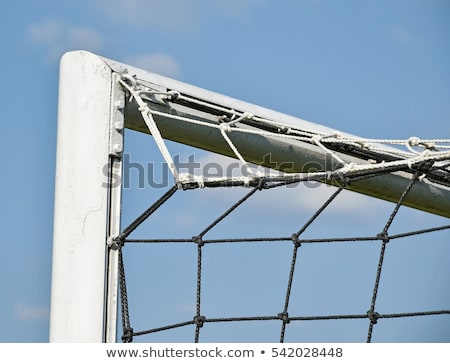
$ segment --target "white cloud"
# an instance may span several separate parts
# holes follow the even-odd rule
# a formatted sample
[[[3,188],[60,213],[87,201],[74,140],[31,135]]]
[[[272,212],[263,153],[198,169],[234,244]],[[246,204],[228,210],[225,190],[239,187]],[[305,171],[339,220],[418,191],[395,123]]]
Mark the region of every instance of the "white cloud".
[[[41,320],[45,320],[49,318],[49,308],[46,306],[35,305],[29,304],[23,302],[19,302],[15,304],[14,310],[14,314],[17,319],[24,321]]]
[[[80,49],[97,52],[102,48],[103,42],[103,37],[96,31],[87,27],[73,26],[57,19],[46,19],[39,23],[28,26],[27,32],[29,39],[37,45],[46,48],[47,56],[50,61],[54,61],[60,58],[63,53],[67,51]]]
[[[31,39],[38,43],[52,43],[56,41],[60,36],[61,28],[63,27],[62,23],[56,20],[46,20],[39,24],[35,24],[28,27],[28,32]]]
[[[125,1],[119,0],[94,0],[98,10],[105,13],[116,21],[135,27],[158,28],[170,33],[181,35],[191,34],[199,29],[199,24],[207,17],[221,15],[222,17],[238,19],[247,18],[251,15],[254,9],[265,4],[268,0],[238,0],[236,1],[224,0],[129,0]]]
[[[82,27],[69,27],[67,30],[67,39],[69,46],[75,49],[80,49],[96,51],[102,47],[103,41],[103,37],[97,32],[91,29]]]
[[[139,67],[154,73],[156,73],[174,78],[179,78],[181,75],[181,68],[175,58],[167,54],[163,53],[149,53],[125,58],[124,62],[133,66]]]
[[[115,20],[133,26],[158,27],[170,32],[176,32],[185,31],[195,26],[196,22],[196,16],[197,0],[151,0],[129,0],[125,1],[121,0],[96,0],[96,4],[99,9]]]

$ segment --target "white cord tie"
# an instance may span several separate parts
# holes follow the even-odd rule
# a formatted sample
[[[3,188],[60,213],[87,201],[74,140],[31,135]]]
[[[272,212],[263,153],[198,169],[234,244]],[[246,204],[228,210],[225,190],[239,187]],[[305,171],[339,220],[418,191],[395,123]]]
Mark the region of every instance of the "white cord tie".
[[[223,123],[219,125],[219,127],[222,133],[226,132],[227,133],[232,131],[230,125],[227,123]]]
[[[210,182],[226,182],[230,180],[239,180],[244,186],[249,186],[257,180],[265,177],[270,179],[272,175],[264,175],[257,170],[254,170],[244,158],[230,137],[233,131],[233,136],[238,133],[256,135],[264,137],[283,138],[294,141],[308,142],[317,146],[341,164],[339,169],[313,173],[308,173],[308,177],[315,180],[332,178],[335,173],[351,175],[356,172],[360,173],[407,167],[411,169],[423,162],[438,162],[450,159],[450,139],[443,139],[423,140],[414,136],[406,140],[385,140],[367,139],[345,135],[339,132],[335,132],[331,134],[322,134],[280,122],[261,118],[249,112],[240,112],[204,101],[182,96],[178,91],[172,90],[166,92],[154,91],[139,83],[135,77],[128,74],[122,74],[117,77],[118,82],[128,91],[129,96],[136,104],[150,133],[153,137],[178,186],[183,188],[183,184],[196,182],[201,189]],[[242,173],[245,177],[236,178],[225,177],[212,180],[201,176],[187,175],[180,175],[155,121],[154,117],[163,117],[212,128],[219,131],[235,156],[244,166]],[[179,97],[184,97],[203,106],[207,106],[219,111],[223,116],[217,116],[217,123],[192,118],[186,115],[174,114],[149,107],[148,101],[153,101],[145,96],[157,94],[165,95],[167,100],[175,101]],[[370,153],[365,161],[363,156],[356,156],[360,159],[357,163],[344,161],[334,150],[326,146],[336,143],[362,150],[370,150],[374,153],[380,155],[380,159],[374,158]],[[274,180],[292,180],[292,178],[305,178],[303,173],[282,173],[274,176]],[[261,129],[257,127],[247,128],[241,127],[238,123],[246,120],[254,120],[263,127]],[[383,144],[403,145],[404,149],[386,148]],[[270,126],[276,132],[264,130],[263,126]],[[383,155],[394,157],[385,162]],[[418,178],[422,180],[427,176],[423,174]]]

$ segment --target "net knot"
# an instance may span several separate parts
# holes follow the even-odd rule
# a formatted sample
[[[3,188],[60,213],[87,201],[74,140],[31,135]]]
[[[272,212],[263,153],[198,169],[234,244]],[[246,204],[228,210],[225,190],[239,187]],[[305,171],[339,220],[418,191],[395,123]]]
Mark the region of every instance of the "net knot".
[[[196,326],[200,328],[203,327],[204,324],[206,319],[205,316],[198,315],[194,317],[194,322],[196,325]]]
[[[245,187],[249,187],[250,185],[250,183],[252,180],[253,179],[247,176],[244,176],[243,178],[243,182]]]
[[[124,329],[123,334],[121,338],[123,343],[131,343],[133,339],[133,329],[130,327]]]
[[[193,236],[191,240],[199,246],[204,246],[205,243],[204,242],[201,236]]]
[[[367,313],[367,317],[368,317],[372,324],[377,324],[379,317],[380,319],[380,314],[376,312],[369,310]]]
[[[266,180],[265,178],[261,178],[259,181],[259,182],[257,187],[259,191],[260,191],[266,187]]]
[[[295,234],[292,234],[291,238],[296,248],[297,248],[301,247],[301,243],[299,239],[297,234],[293,233]]]
[[[244,112],[242,116],[243,120],[244,119],[250,120],[254,118],[254,114],[253,114],[249,112]]]
[[[139,105],[138,110],[142,113],[148,113],[149,111],[149,109],[147,105],[144,104],[140,106]]]
[[[292,133],[292,131],[293,131],[291,127],[284,126],[286,127],[282,127],[277,130],[280,132],[280,133],[288,135]]]
[[[311,138],[311,141],[315,143],[316,144],[320,143],[322,141],[323,137],[322,135],[316,134],[317,135],[313,135]]]
[[[287,312],[282,312],[277,315],[279,319],[283,321],[285,324],[289,324],[291,320],[290,321],[289,316]]]
[[[344,186],[348,187],[350,184],[351,180],[347,175],[346,173],[351,169],[346,167],[349,165],[347,163],[344,167],[339,170],[340,171],[336,173],[337,178],[341,181]]]
[[[386,232],[382,232],[382,233],[377,234],[377,238],[378,238],[384,242],[387,243],[390,241],[390,237],[389,236]]]
[[[172,90],[170,90],[167,92],[166,99],[169,101],[174,101],[180,97],[180,92]]]
[[[416,146],[420,145],[421,141],[420,138],[413,136],[409,138],[408,139],[407,141],[410,146]]]
[[[191,175],[193,174],[185,173],[180,173],[177,178],[176,182],[178,189],[191,189],[196,187],[201,188],[205,188],[205,181],[203,177],[204,176]]]
[[[116,250],[121,249],[124,245],[124,240],[120,235],[118,236],[112,236],[108,238],[108,245],[111,249]]]
[[[357,164],[353,162],[352,162],[345,164],[340,170],[340,172],[344,175],[349,172],[354,170],[357,166]]]
[[[428,156],[430,151],[435,151],[437,150],[435,145],[433,142],[429,142],[429,143],[422,141],[420,138],[412,136],[414,137],[410,137],[407,141],[406,146],[412,153],[421,155],[424,157]],[[424,152],[421,153],[413,149],[413,147],[421,147],[425,149]]]
[[[225,123],[221,123],[219,127],[222,132],[226,133],[231,132],[231,126],[229,124]]]

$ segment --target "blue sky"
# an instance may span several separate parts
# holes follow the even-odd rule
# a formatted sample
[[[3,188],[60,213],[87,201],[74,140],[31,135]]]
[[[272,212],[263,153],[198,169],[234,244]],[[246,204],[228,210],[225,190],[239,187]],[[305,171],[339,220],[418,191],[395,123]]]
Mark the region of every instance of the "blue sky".
[[[3,117],[0,123],[4,148],[1,184],[1,221],[3,241],[1,272],[2,285],[0,342],[44,342],[48,340],[48,326],[51,262],[58,78],[58,60],[65,51],[83,49],[215,91],[361,136],[377,138],[450,138],[450,2],[442,0],[341,1],[321,0],[261,0],[211,1],[195,0],[149,1],[140,0],[46,1],[17,0],[4,7],[0,35],[4,49],[1,63],[4,85],[1,89]],[[283,310],[280,300],[286,279],[291,247],[266,247],[256,250],[243,245],[241,255],[227,245],[210,251],[210,292],[205,299],[205,309],[219,308],[210,315],[272,314]],[[327,301],[336,300],[336,310],[341,313],[364,313],[368,310],[379,245],[347,246],[342,249],[319,247],[307,251],[298,278],[310,299],[298,296],[297,314],[334,313]],[[392,282],[386,284],[378,307],[385,312],[448,309],[450,305],[448,256],[450,252],[449,232],[441,232],[437,238],[422,246],[419,239],[392,246],[392,262],[386,266],[386,273],[393,272]],[[192,318],[192,285],[168,289],[166,300],[152,299],[151,287],[157,291],[178,280],[178,276],[193,273],[195,258],[193,246],[182,246],[171,261],[178,270],[166,270],[168,283],[147,282],[143,287],[130,281],[132,295],[142,291],[142,301],[152,301],[146,305],[132,302],[137,312],[130,317],[141,328],[153,319],[147,315],[149,310],[161,317],[160,308],[175,300],[173,319],[188,320]],[[262,232],[279,233],[267,225],[277,223],[281,235],[291,234],[319,201],[305,191],[302,205],[294,204],[283,190],[280,197],[265,196],[255,200],[246,216],[270,206],[270,219],[263,224],[256,216],[243,225],[238,214],[214,234],[233,230],[237,233]],[[368,211],[366,198],[354,196],[345,198],[322,224],[307,232],[323,232],[323,225],[343,235],[373,233],[382,229],[383,221],[392,206],[374,202]],[[199,209],[186,214],[175,205],[168,205],[169,218],[161,216],[156,225],[159,234],[171,228],[174,219],[188,237],[196,234],[208,217],[228,206],[242,191],[197,195],[192,203],[178,202]],[[450,341],[449,317],[380,322],[379,341]],[[368,323],[364,321],[330,327],[323,323],[310,324],[297,336],[299,340],[364,341]],[[279,327],[277,323],[269,323],[271,331],[248,324],[234,331],[231,326],[210,328],[210,340],[223,340],[276,341]],[[125,191],[124,199],[132,204],[124,212],[124,222],[128,221],[161,191],[147,190]],[[155,153],[148,138],[130,133],[132,159],[143,162]],[[431,216],[417,216],[405,209],[396,228],[402,231],[417,225],[433,226],[444,222]],[[153,271],[133,245],[127,256],[130,275]],[[156,261],[167,257],[167,250],[159,247],[149,252]],[[175,333],[178,340],[191,340],[190,327]],[[174,153],[192,151],[169,144]],[[234,266],[228,280],[222,274],[230,265]],[[243,304],[234,303],[233,292],[242,297]],[[211,156],[198,152],[198,159],[209,160]],[[340,276],[341,285],[331,280],[332,276]],[[263,267],[275,264],[271,274]],[[204,210],[213,203],[214,211]],[[361,208],[356,217],[353,208]],[[302,280],[301,275],[315,278]],[[366,307],[359,305],[366,298]],[[167,334],[155,339],[164,340]]]

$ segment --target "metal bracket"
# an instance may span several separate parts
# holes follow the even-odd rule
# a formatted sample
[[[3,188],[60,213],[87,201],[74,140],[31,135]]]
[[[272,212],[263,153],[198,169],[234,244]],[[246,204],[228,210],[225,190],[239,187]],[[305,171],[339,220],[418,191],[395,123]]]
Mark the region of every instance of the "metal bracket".
[[[108,247],[107,268],[107,277],[105,282],[106,292],[105,297],[106,307],[104,319],[104,341],[110,343],[115,342],[117,333],[118,284],[119,258],[119,251],[116,239],[120,232],[121,185],[110,186],[109,197],[108,233],[106,242]],[[119,74],[113,73],[112,78],[110,105],[109,163],[110,163],[110,175],[119,176],[122,181],[122,158],[124,146],[124,115],[126,103],[125,92],[118,81]]]
[[[111,121],[109,147],[109,155],[119,158],[121,158],[123,153],[123,139],[124,121],[125,99],[125,93],[117,80],[118,75],[113,73],[113,79],[111,93],[111,108],[110,117]]]

